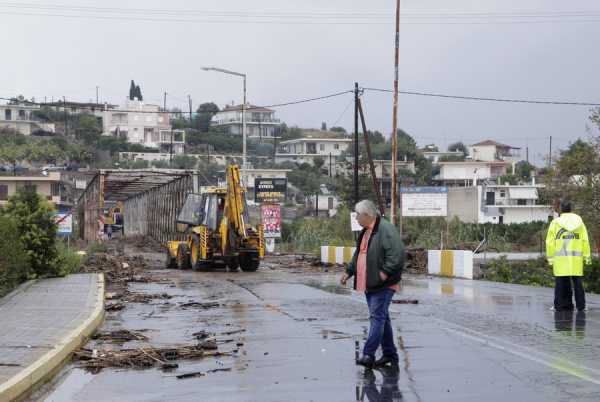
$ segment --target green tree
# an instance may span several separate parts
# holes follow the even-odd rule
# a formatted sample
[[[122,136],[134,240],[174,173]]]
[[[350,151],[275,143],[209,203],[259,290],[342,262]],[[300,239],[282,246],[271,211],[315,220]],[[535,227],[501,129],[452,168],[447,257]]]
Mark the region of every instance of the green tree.
[[[600,144],[598,138],[594,138],[587,142],[579,139],[570,145],[567,150],[561,151],[558,159],[552,169],[548,170],[545,177],[546,185],[544,197],[550,200],[556,200],[560,198],[568,198],[575,202],[577,211],[583,218],[588,229],[598,242],[600,238],[600,174]]]
[[[92,115],[86,114],[82,115],[78,118],[77,125],[74,130],[77,139],[81,140],[86,145],[93,145],[97,143],[99,139],[102,132],[102,128],[99,119]]]
[[[215,103],[209,102],[200,104],[197,110],[196,123],[196,127],[199,131],[204,133],[208,132],[210,127],[210,123],[214,115],[219,112],[219,107]]]
[[[172,168],[177,169],[183,169],[190,170],[195,169],[198,162],[198,160],[196,157],[187,155],[175,155],[172,160]]]
[[[131,80],[129,92],[129,98],[132,102],[135,98],[136,94],[136,86],[134,80]]]
[[[333,126],[335,127],[331,127],[329,131],[334,132],[336,132],[346,134],[347,132],[345,128],[338,126]]]
[[[0,214],[0,237],[3,241],[0,241],[0,297],[4,296],[8,292],[17,285],[25,280],[28,275],[28,262],[23,245],[17,230],[17,224],[13,218]]]
[[[36,277],[56,276],[59,272],[59,267],[57,261],[57,252],[55,243],[57,227],[54,220],[54,209],[52,205],[37,194],[35,188],[24,187],[11,197],[2,212],[3,215],[12,219],[16,222],[16,230],[23,245],[31,272]]]
[[[448,146],[448,151],[451,152],[462,152],[465,157],[468,155],[468,150],[464,143],[460,142],[456,142],[451,144]]]

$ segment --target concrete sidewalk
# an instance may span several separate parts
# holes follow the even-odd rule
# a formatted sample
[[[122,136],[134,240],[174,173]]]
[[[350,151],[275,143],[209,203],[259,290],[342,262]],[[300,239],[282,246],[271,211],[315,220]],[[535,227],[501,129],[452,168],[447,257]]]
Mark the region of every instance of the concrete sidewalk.
[[[104,281],[102,275],[94,274],[79,274],[66,277],[27,282],[5,297],[0,302],[0,402],[11,401],[26,395],[36,385],[46,380],[69,356],[73,350],[80,346],[102,321],[104,312]]]

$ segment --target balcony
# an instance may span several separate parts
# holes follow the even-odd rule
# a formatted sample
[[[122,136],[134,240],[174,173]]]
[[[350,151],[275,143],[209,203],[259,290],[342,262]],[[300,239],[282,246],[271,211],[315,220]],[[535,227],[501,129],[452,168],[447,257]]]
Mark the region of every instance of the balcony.
[[[246,124],[254,124],[258,125],[263,124],[280,124],[282,120],[278,119],[272,119],[254,120],[248,119],[247,121],[246,119]],[[221,119],[212,121],[212,124],[216,125],[233,124],[242,124],[242,120],[241,117],[239,118]]]

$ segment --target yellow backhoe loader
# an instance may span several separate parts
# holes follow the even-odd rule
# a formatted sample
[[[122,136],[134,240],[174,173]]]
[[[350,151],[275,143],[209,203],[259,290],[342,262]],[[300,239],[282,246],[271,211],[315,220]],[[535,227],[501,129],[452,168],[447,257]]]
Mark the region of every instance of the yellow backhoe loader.
[[[184,241],[169,241],[166,259],[166,267],[171,268],[202,270],[225,265],[231,270],[237,270],[239,266],[244,271],[256,271],[265,252],[264,235],[262,225],[254,227],[249,224],[248,213],[244,189],[240,179],[240,168],[236,165],[228,165],[226,172],[226,187],[209,187],[203,188],[200,194],[192,193],[187,196],[185,203],[177,218],[178,227],[186,233]]]

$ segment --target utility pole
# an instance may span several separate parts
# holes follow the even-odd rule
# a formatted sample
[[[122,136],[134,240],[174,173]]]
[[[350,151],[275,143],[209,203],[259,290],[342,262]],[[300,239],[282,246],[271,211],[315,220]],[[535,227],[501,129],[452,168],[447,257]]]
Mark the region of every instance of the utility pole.
[[[63,102],[64,116],[65,132],[65,136],[69,137],[67,136],[69,135],[68,128],[68,116],[66,102],[66,98],[67,97],[63,96]]]
[[[526,149],[526,161],[529,165],[529,150],[527,146]]]
[[[96,86],[96,104],[99,104],[99,86]]]
[[[170,168],[172,168],[173,150],[173,129],[171,125],[170,138],[170,152],[169,159],[170,163],[169,164]]]
[[[167,111],[166,104],[167,93],[165,90],[164,95],[164,106],[163,108],[165,112]]]
[[[190,123],[191,123],[193,119],[192,112],[192,100],[190,95],[188,95],[189,111]]]
[[[358,83],[355,82],[354,99],[355,107],[354,124],[355,122],[354,141],[354,174],[353,178],[354,194],[354,201],[356,205],[359,201],[359,180],[358,176],[359,150],[358,123],[359,115],[359,90]]]
[[[395,65],[394,74],[393,112],[392,137],[392,173],[391,182],[392,180],[391,208],[390,219],[392,224],[396,224],[397,192],[397,124],[398,94],[399,46],[400,7],[400,0],[396,0],[396,19],[395,42],[395,54],[394,61]]]
[[[330,151],[329,156],[329,176],[331,179],[332,175],[332,154]]]
[[[552,136],[550,136],[549,147],[549,166],[551,169],[552,165]]]

